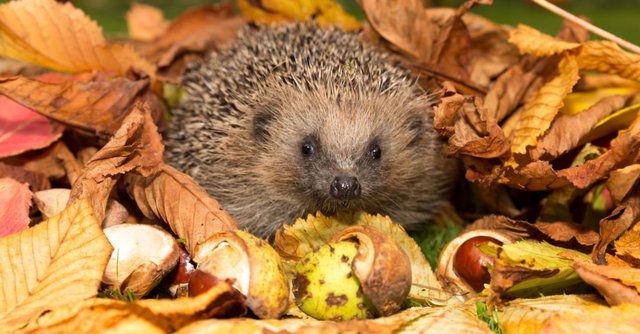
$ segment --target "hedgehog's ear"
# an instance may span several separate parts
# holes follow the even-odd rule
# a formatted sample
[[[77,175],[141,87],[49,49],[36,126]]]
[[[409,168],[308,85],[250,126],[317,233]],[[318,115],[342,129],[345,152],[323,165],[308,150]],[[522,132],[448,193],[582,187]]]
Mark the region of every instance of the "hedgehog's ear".
[[[269,137],[269,126],[275,117],[274,113],[268,110],[259,110],[254,114],[253,121],[253,125],[254,133],[255,137],[258,142],[266,142]]]

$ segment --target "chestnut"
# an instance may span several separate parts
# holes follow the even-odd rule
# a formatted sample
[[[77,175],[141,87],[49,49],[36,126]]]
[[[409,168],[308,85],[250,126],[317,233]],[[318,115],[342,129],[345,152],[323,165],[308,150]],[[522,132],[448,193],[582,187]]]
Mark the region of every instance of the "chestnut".
[[[467,240],[458,248],[454,256],[454,269],[460,277],[466,281],[476,292],[482,291],[485,283],[490,283],[490,276],[487,265],[493,265],[494,258],[481,252],[477,246],[486,242],[491,242],[501,246],[503,244],[497,239],[485,236],[478,236]]]

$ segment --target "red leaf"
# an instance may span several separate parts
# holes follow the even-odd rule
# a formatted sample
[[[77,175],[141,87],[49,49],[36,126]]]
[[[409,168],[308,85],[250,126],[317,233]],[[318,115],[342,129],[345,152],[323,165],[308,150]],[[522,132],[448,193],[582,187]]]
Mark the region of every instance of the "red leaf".
[[[5,96],[0,96],[0,137],[0,158],[17,155],[26,151],[47,147],[61,136],[64,129],[60,124],[50,122],[46,117],[40,115]]]
[[[27,228],[29,224],[29,208],[31,204],[31,200],[32,194],[29,188],[28,184],[22,184],[10,178],[0,178],[0,237],[4,237],[14,233],[18,232]]]

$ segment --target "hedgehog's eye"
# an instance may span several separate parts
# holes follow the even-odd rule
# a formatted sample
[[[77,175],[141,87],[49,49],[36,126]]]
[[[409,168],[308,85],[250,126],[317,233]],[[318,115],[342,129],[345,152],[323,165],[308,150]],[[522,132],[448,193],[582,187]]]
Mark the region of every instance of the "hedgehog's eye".
[[[301,147],[301,153],[306,156],[308,156],[312,155],[315,151],[315,144],[309,140],[305,140],[307,141],[304,141]]]
[[[380,147],[378,146],[380,145],[375,145],[370,149],[369,154],[370,156],[375,159],[378,160],[381,158],[381,154],[382,152]]]

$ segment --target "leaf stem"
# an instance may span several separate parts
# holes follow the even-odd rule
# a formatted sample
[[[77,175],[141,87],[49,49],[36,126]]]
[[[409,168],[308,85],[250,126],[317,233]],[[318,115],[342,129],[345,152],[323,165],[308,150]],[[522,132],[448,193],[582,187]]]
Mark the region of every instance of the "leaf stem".
[[[536,4],[574,23],[599,36],[614,42],[627,49],[635,53],[640,54],[640,47],[615,35],[604,30],[584,20],[545,0],[531,0]]]

